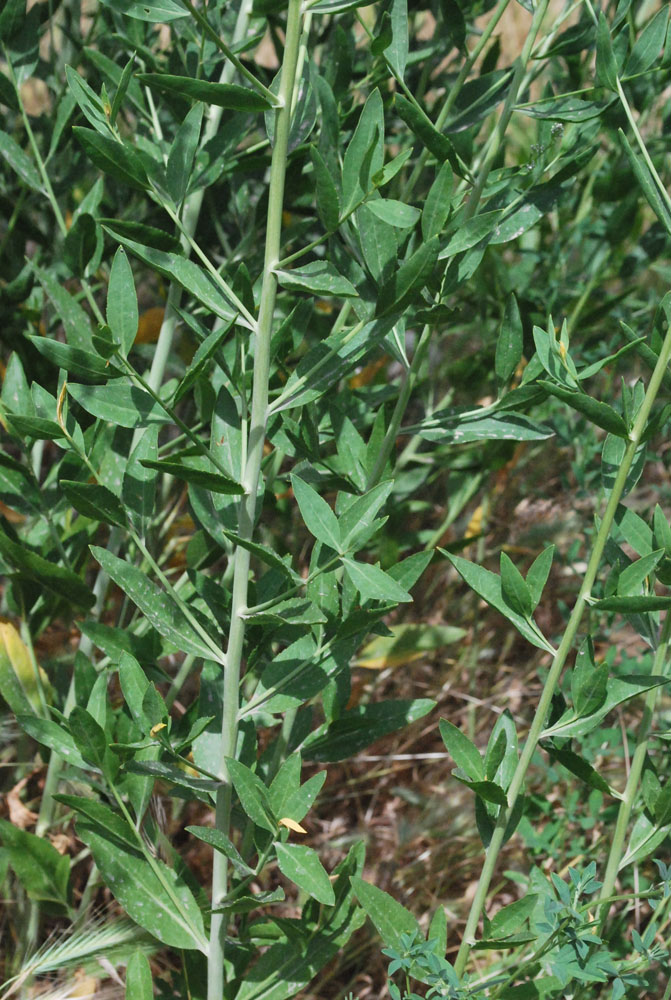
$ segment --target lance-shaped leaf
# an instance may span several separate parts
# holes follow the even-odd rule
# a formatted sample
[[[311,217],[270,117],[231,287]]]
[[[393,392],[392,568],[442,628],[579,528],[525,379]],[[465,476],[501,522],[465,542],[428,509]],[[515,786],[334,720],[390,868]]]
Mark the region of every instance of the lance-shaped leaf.
[[[335,903],[335,895],[327,874],[322,865],[316,852],[312,849],[304,845],[284,844],[277,842],[275,846],[278,865],[283,874],[300,888],[322,904],[331,906]]]
[[[402,935],[409,935],[423,940],[419,925],[414,915],[387,893],[359,877],[353,877],[351,880],[355,895],[377,930],[386,946],[403,951]]]
[[[538,380],[538,385],[585,416],[594,424],[619,437],[628,438],[628,428],[619,413],[607,404],[595,399],[583,392],[575,391],[547,380]]]
[[[183,97],[195,101],[201,101],[206,104],[234,110],[252,112],[261,112],[272,108],[271,102],[250,87],[207,81],[188,77],[166,74],[138,73],[136,79],[154,89]]]
[[[241,495],[245,492],[243,487],[238,483],[220,473],[214,473],[195,465],[189,465],[185,461],[165,460],[155,460],[143,459],[140,464],[146,468],[161,472],[198,487],[215,493],[229,495]]]
[[[91,608],[95,602],[95,597],[80,577],[71,570],[54,563],[13,541],[0,530],[0,553],[7,562],[15,568],[20,575],[37,582],[59,597],[67,596],[68,600],[82,607]]]

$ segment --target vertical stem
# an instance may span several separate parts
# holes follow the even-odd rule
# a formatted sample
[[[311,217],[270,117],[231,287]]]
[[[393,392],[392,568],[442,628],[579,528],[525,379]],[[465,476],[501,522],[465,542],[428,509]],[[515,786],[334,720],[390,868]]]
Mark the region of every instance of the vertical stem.
[[[500,809],[467,921],[462,941],[455,964],[455,970],[459,976],[463,974],[476,934],[481,912],[485,904],[490,883],[504,839],[507,825],[521,791],[529,765],[538,743],[556,686],[577,633],[587,599],[590,595],[603,553],[633,460],[671,355],[671,327],[667,333],[644,399],[628,441],[624,456],[595,541],[583,582],[560,644],[556,652],[547,678],[520,758],[507,793],[508,805]]]
[[[603,883],[599,896],[600,901],[608,899],[613,893],[620,863],[624,850],[625,839],[632,810],[638,792],[649,741],[649,736],[654,716],[654,711],[660,688],[656,687],[648,691],[645,698],[644,710],[637,732],[637,743],[619,810]],[[665,667],[668,656],[671,637],[671,615],[667,612],[652,669],[653,674],[667,673]],[[599,923],[599,933],[603,930],[608,914],[608,908],[602,905]]]
[[[301,32],[301,0],[289,0],[285,46],[279,95],[280,106],[275,113],[274,145],[271,163],[264,263],[259,315],[254,343],[254,360],[252,400],[243,484],[246,492],[240,504],[238,533],[247,541],[252,537],[255,522],[257,491],[260,475],[267,416],[270,345],[277,288],[276,268],[279,257],[286,168],[293,95]],[[216,827],[227,833],[230,825],[231,791],[224,759],[235,755],[237,741],[240,676],[245,627],[242,615],[247,605],[250,553],[240,545],[235,550],[231,621],[224,672],[224,701],[222,725],[220,774],[224,782],[216,798]],[[214,913],[212,918],[208,968],[208,1000],[221,1000],[224,983],[224,956],[227,922],[225,913]],[[217,908],[226,895],[228,884],[228,860],[223,854],[215,851],[212,887],[212,906]]]

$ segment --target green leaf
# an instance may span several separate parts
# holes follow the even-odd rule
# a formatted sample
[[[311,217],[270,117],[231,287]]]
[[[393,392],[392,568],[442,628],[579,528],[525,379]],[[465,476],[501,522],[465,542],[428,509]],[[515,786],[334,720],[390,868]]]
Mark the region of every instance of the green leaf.
[[[343,512],[339,520],[339,527],[342,550],[347,551],[360,547],[367,541],[369,536],[368,531],[379,511],[385,503],[393,488],[393,481],[389,480],[377,485],[360,497],[356,498]]]
[[[132,240],[124,234],[124,228],[115,224],[103,226],[131,252],[150,267],[169,280],[173,280],[222,320],[231,321],[238,315],[238,308],[230,303],[225,295],[221,286],[215,283],[211,275],[193,261],[175,253],[170,253],[156,247],[143,245]],[[242,318],[237,318],[240,325],[250,325]]]
[[[618,526],[624,539],[634,550],[640,556],[648,555],[653,549],[653,533],[647,523],[631,509],[619,503],[615,513],[615,522]]]
[[[107,296],[106,318],[113,335],[120,345],[122,355],[126,357],[134,343],[138,328],[138,306],[132,270],[124,249],[120,246],[116,252],[111,268]]]
[[[332,232],[337,229],[340,216],[340,202],[337,189],[327,165],[318,149],[314,145],[309,148],[315,177],[317,207],[320,218],[327,232]]]
[[[488,937],[498,939],[507,937],[517,932],[531,915],[539,898],[537,894],[529,893],[522,898],[501,908],[491,920]]]
[[[324,762],[331,762],[345,759],[365,748],[378,739],[423,717],[435,707],[435,702],[429,699],[391,700],[385,702],[362,705],[346,711],[328,727],[322,727],[325,731],[318,730],[309,736],[302,746],[303,759]]]
[[[105,381],[109,378],[122,374],[116,368],[102,359],[96,354],[39,336],[29,336],[28,339],[42,356],[58,367],[62,368],[75,376],[95,382]]]
[[[453,170],[461,176],[452,143],[444,134],[437,130],[427,115],[417,104],[410,101],[401,94],[397,93],[395,97],[395,108],[401,118],[417,138],[438,161],[442,165],[445,161],[449,161]]]
[[[655,849],[668,838],[671,828],[671,823],[660,827],[650,819],[646,813],[641,811],[634,824],[626,851],[623,854],[618,867],[618,872],[631,864],[639,862],[650,856]]]
[[[439,723],[440,734],[447,749],[457,765],[470,779],[476,781],[484,779],[484,767],[480,752],[464,733],[447,720],[441,719]]]
[[[132,954],[127,963],[126,972],[126,979],[125,1000],[150,1000],[154,997],[153,980],[150,964],[145,954],[138,950]]]
[[[85,127],[75,126],[72,131],[91,161],[103,172],[136,190],[145,191],[149,186],[149,181],[141,159],[138,154],[132,147]]]
[[[29,155],[5,132],[0,131],[0,155],[28,187],[41,194],[43,190],[42,182],[38,171]]]
[[[586,716],[592,714],[602,706],[606,698],[609,669],[606,663],[595,664],[594,653],[592,639],[588,636],[582,644],[578,652],[575,665],[571,677],[571,693],[574,711],[581,716]]]
[[[5,820],[0,820],[0,839],[9,856],[9,862],[29,898],[53,906],[58,913],[69,910],[69,882],[70,858],[66,855],[61,855],[47,839],[32,834]]]
[[[384,120],[382,99],[378,87],[369,96],[365,104],[353,135],[346,149],[343,161],[342,186],[342,211],[347,213],[367,196],[374,186],[372,177],[383,167],[384,151]]]
[[[402,935],[410,935],[421,940],[423,936],[416,918],[396,900],[384,891],[355,875],[351,880],[354,892],[359,902],[374,925],[386,946],[402,952],[404,948],[401,939]]]
[[[447,259],[478,245],[488,237],[494,234],[503,212],[502,208],[478,215],[459,224],[447,244],[438,255],[439,260]]]
[[[81,607],[90,608],[95,602],[95,597],[80,577],[71,570],[53,563],[34,552],[14,542],[0,530],[0,553],[6,561],[16,569],[20,574],[40,584],[60,598],[66,597],[71,602]]]
[[[304,522],[310,533],[318,540],[328,545],[338,553],[341,548],[340,530],[337,518],[326,501],[310,486],[298,476],[292,474],[291,481],[294,495]]]
[[[310,600],[306,598],[291,598],[273,605],[270,609],[258,611],[251,609],[240,616],[246,620],[258,624],[270,623],[300,625],[325,624],[327,619],[323,612]]]
[[[607,781],[582,757],[573,751],[566,748],[558,748],[552,745],[546,745],[545,748],[553,761],[557,761],[569,771],[590,787],[609,794],[613,794]]]
[[[613,50],[610,28],[604,14],[600,10],[597,28],[596,43],[596,78],[599,83],[617,94],[618,76],[618,69]]]
[[[75,704],[69,717],[70,731],[74,741],[81,755],[86,762],[103,772],[105,764],[104,760],[107,747],[107,740],[104,731],[89,712]]]
[[[665,610],[671,607],[671,597],[651,594],[638,596],[634,595],[624,596],[615,596],[595,601],[592,606],[598,611],[619,612],[625,614],[637,614]]]
[[[626,136],[622,130],[618,129],[619,136],[633,172],[647,201],[668,234],[671,234],[671,211],[663,194],[659,190],[654,176],[643,159],[631,146]]]
[[[292,569],[274,550],[269,547],[256,542],[252,542],[234,533],[224,529],[224,535],[237,545],[241,546],[257,557],[260,561],[273,568],[280,571],[294,583],[299,584],[303,582],[303,578]]]
[[[66,729],[61,725],[51,720],[39,718],[33,715],[17,715],[17,722],[24,731],[35,740],[55,752],[68,764],[86,770],[87,765],[76,746],[74,741]]]
[[[495,372],[500,385],[507,383],[514,373],[522,359],[523,349],[523,329],[519,309],[515,295],[511,292],[506,300],[504,314],[497,340],[495,358]]]
[[[154,89],[172,94],[176,94],[189,100],[202,101],[207,105],[248,112],[262,112],[272,108],[271,104],[266,98],[250,87],[246,87],[230,84],[211,82],[188,77],[166,74],[138,73],[135,78]]]
[[[504,615],[532,645],[550,652],[554,652],[554,648],[540,633],[533,623],[529,623],[525,619],[506,604],[503,598],[500,577],[484,568],[443,550],[439,549],[450,561],[468,585],[489,604]]]
[[[174,0],[145,0],[145,2],[134,2],[134,0],[100,0],[104,5],[126,16],[140,20],[151,22],[168,23],[173,20],[190,16],[189,12],[179,3]]]
[[[368,209],[382,221],[389,225],[401,229],[405,229],[413,227],[420,217],[420,210],[393,199],[371,199],[366,203]]]
[[[94,256],[98,245],[98,231],[96,222],[92,215],[87,212],[81,212],[76,218],[68,231],[63,244],[63,259],[67,266],[74,275],[81,278],[86,274],[87,266]]]
[[[121,847],[118,840],[105,829],[84,818],[77,821],[77,836],[89,847],[103,879],[116,899],[133,920],[164,944],[179,949],[190,950],[195,949],[207,954],[207,945],[201,912],[191,891],[181,875],[156,858],[150,863],[140,851]]]
[[[412,298],[416,292],[422,288],[430,278],[438,257],[438,238],[434,237],[422,243],[409,259],[404,260],[396,272],[389,281],[384,284],[380,291],[377,302],[376,315],[381,316],[402,310]]]
[[[315,851],[307,846],[276,842],[275,849],[279,868],[285,876],[319,902],[327,906],[335,905],[335,895],[327,874],[322,865]]]
[[[59,484],[72,506],[81,514],[92,519],[125,528],[127,522],[124,508],[118,498],[106,487],[101,485],[65,480],[61,480]]]
[[[226,856],[241,877],[245,877],[254,874],[254,870],[246,864],[229,838],[220,830],[202,826],[186,826],[186,831]]]
[[[65,70],[68,86],[77,104],[85,117],[95,130],[104,136],[110,137],[110,129],[108,119],[101,100],[91,88],[86,81],[72,66],[66,65]]]
[[[167,190],[176,205],[181,203],[187,191],[200,136],[202,122],[205,106],[201,103],[197,103],[185,117],[177,132],[169,153],[166,169]]]
[[[126,382],[115,381],[114,383],[102,386],[90,386],[68,382],[67,389],[72,398],[90,414],[118,426],[132,428],[146,426],[150,424],[161,424],[170,423],[171,419],[160,405],[144,390]]]
[[[522,575],[512,562],[505,552],[501,552],[500,559],[501,591],[504,601],[514,612],[526,619],[530,619],[534,608],[531,593]]]
[[[628,429],[622,417],[609,405],[593,398],[582,392],[575,391],[546,380],[539,379],[537,384],[554,396],[566,403],[574,409],[588,418],[592,423],[621,438],[628,438]]]
[[[91,349],[91,327],[89,317],[80,304],[53,275],[31,262],[31,267],[64,327],[68,344],[86,351]]]
[[[96,799],[88,797],[61,794],[56,797],[58,801],[84,818],[105,829],[109,835],[117,840],[121,846],[126,846],[136,850],[138,845],[137,833],[124,817]]]
[[[556,546],[553,544],[544,549],[534,561],[529,569],[526,579],[527,586],[531,594],[532,602],[532,612],[536,608],[541,598],[543,590],[547,581],[552,564]]]
[[[154,513],[157,477],[155,470],[142,463],[157,459],[158,451],[158,438],[159,428],[155,423],[144,429],[136,446],[129,456],[123,475],[121,500],[132,522],[143,537],[148,524]]]
[[[282,287],[292,290],[306,292],[322,296],[355,297],[359,294],[349,280],[340,274],[332,264],[324,260],[317,260],[289,271],[279,269],[275,270],[278,282]]]
[[[606,699],[595,712],[588,716],[578,717],[574,709],[569,709],[550,727],[542,733],[540,738],[544,739],[550,736],[560,738],[581,736],[595,729],[606,715],[619,705],[658,686],[670,683],[668,678],[652,675],[623,675],[608,680]]]
[[[425,240],[440,235],[444,228],[450,213],[454,180],[454,175],[449,162],[444,162],[438,171],[427,195],[422,212],[421,227],[422,235]]]
[[[229,775],[244,811],[254,824],[276,835],[278,828],[278,821],[274,814],[270,801],[268,790],[258,776],[242,763],[231,758],[225,758],[226,766]]]
[[[209,659],[216,658],[212,646],[206,644],[187,619],[182,611],[168,594],[158,588],[140,569],[128,562],[97,546],[91,546],[91,553],[112,580],[121,588],[143,613],[154,628],[181,651]]]
[[[397,79],[403,80],[408,57],[409,44],[408,33],[408,11],[407,0],[392,0],[390,8],[392,37],[390,43],[384,50],[387,61]]]
[[[231,495],[243,495],[245,491],[241,485],[219,473],[213,473],[199,467],[186,464],[185,461],[168,460],[141,460],[140,464],[146,468],[161,472],[198,487],[218,494]]]
[[[379,563],[374,565],[359,562],[343,557],[342,562],[346,573],[364,601],[370,599],[395,602],[411,602],[413,597],[391,577],[380,568]]]
[[[651,68],[660,57],[663,51],[669,20],[668,6],[663,6],[647,24],[636,40],[628,60],[625,65],[624,73],[625,77],[631,77],[644,72]]]

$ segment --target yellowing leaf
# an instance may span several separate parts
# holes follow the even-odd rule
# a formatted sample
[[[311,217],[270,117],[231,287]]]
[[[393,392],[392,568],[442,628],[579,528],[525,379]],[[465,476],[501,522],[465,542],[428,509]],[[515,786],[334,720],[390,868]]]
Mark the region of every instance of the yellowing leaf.
[[[466,634],[465,630],[456,627],[424,625],[410,625],[406,624],[392,627],[392,636],[378,636],[363,648],[355,661],[357,666],[369,669],[385,669],[405,665],[423,657],[429,652],[462,639]]]
[[[150,733],[152,737],[154,736],[163,729],[167,727],[165,723],[158,723],[151,728]]]
[[[481,504],[475,510],[469,521],[464,534],[464,538],[470,538],[478,536],[481,534],[483,521],[483,509]]]
[[[279,820],[279,825],[285,827],[293,832],[302,834],[306,834],[307,832],[299,823],[294,820],[286,817]]]
[[[40,696],[39,683],[43,688],[48,687],[48,679],[45,673],[39,668],[40,677],[38,681],[29,650],[13,624],[4,620],[0,625],[0,693],[15,714],[42,714],[42,701]]]
[[[141,314],[139,318],[137,334],[135,340],[135,344],[150,343],[155,343],[158,339],[163,321],[165,311],[163,307],[152,307]]]

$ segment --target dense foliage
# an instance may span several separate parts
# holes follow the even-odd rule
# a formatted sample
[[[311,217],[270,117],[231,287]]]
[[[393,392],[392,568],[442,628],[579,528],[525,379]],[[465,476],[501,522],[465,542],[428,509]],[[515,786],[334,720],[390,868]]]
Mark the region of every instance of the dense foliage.
[[[671,533],[654,481],[671,415],[668,167],[669,8],[625,0],[612,4],[445,0],[309,0],[93,2],[7,0],[0,14],[2,392],[0,396],[0,565],[3,571],[0,680],[6,818],[0,820],[0,877],[4,880],[7,995],[62,970],[119,969],[129,1000],[174,996],[225,1000],[290,1000],[326,970],[337,991],[337,958],[368,917],[381,939],[392,999],[671,996],[659,966],[668,962],[671,802],[662,693],[669,673]],[[463,726],[435,714],[451,782],[470,795],[472,836],[480,838],[479,880],[454,914],[414,912],[369,879],[363,842],[356,840],[328,872],[308,833],[327,771],[420,719],[430,724],[441,684],[389,698],[381,684],[352,684],[354,664],[409,664],[448,649],[475,678],[486,605],[539,669],[534,696],[513,713],[503,697],[493,727],[486,710]],[[490,517],[503,479],[518,473],[529,486],[557,476],[566,507],[589,511],[571,536],[493,551]],[[546,791],[561,782],[571,822],[553,826]],[[511,842],[525,845],[525,862],[509,872],[501,861]],[[447,586],[439,623],[427,606]]]

